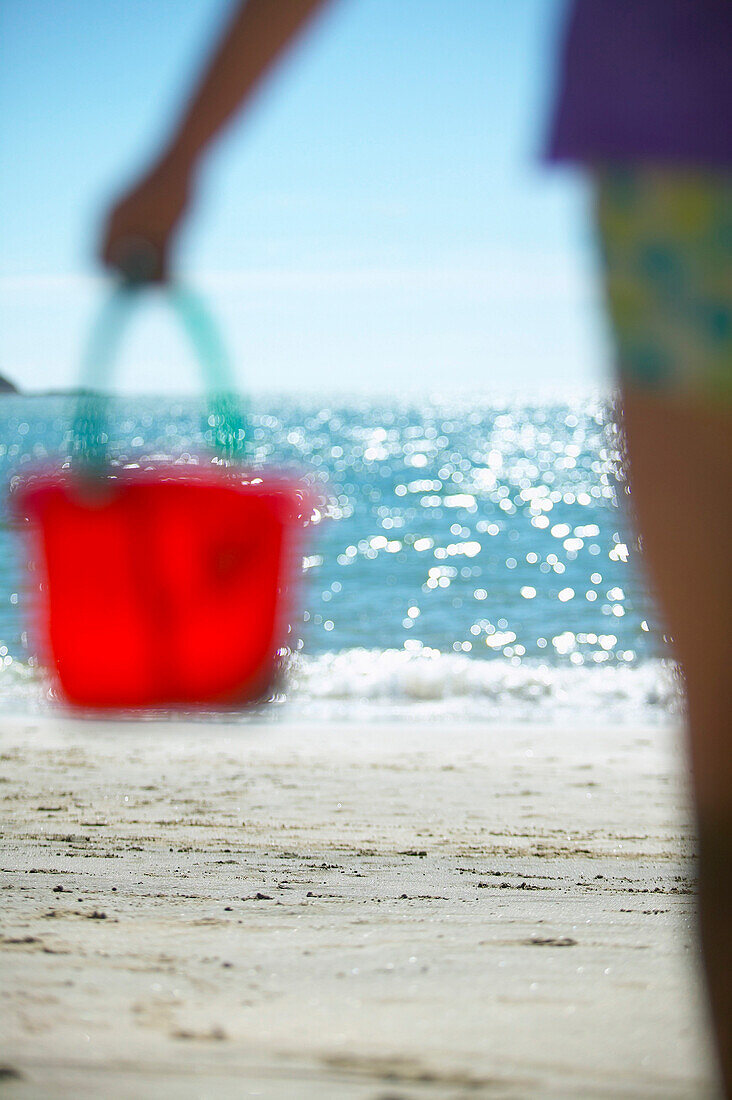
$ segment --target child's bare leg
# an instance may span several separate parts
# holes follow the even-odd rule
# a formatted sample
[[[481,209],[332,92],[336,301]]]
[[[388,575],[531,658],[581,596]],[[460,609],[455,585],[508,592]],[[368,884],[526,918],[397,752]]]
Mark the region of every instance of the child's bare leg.
[[[716,408],[624,385],[623,400],[632,500],[648,568],[685,677],[693,783],[698,830],[699,872],[699,920],[708,988],[726,1094],[732,1097],[732,673],[730,637],[732,625],[732,407],[723,403]]]

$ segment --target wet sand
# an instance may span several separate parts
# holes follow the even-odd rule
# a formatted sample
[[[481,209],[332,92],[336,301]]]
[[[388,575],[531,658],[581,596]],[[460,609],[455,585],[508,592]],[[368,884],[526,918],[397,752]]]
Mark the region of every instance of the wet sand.
[[[685,781],[674,733],[653,731],[507,729],[490,724],[297,724],[114,723],[4,719],[0,725],[0,796],[3,800],[1,1085],[7,1098],[310,1098],[366,1100],[659,1097],[715,1098],[693,930],[693,865]]]

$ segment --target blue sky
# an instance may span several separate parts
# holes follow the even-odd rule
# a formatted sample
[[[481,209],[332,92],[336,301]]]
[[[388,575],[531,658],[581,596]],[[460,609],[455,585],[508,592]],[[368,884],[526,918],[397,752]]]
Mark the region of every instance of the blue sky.
[[[212,153],[179,254],[181,276],[206,293],[229,341],[241,386],[250,389],[449,390],[453,387],[494,391],[582,388],[603,382],[607,348],[600,316],[585,186],[573,170],[544,167],[539,160],[551,102],[555,49],[565,5],[558,0],[333,0],[330,8]],[[84,335],[108,287],[94,259],[95,234],[106,203],[152,155],[229,7],[216,0],[7,0],[0,10],[4,63],[0,77],[2,246],[0,253],[0,369],[29,390],[75,383]],[[186,391],[196,386],[192,364],[160,301],[151,300],[130,336],[118,385],[126,391]]]

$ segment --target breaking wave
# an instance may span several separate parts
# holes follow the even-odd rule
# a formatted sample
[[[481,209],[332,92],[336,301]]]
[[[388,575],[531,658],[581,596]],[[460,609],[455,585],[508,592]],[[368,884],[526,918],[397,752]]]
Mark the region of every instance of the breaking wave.
[[[257,707],[257,718],[276,717],[291,720],[377,720],[387,717],[453,718],[457,720],[530,721],[550,725],[567,722],[591,724],[613,723],[657,725],[679,719],[682,707],[673,664],[655,659],[631,666],[579,667],[554,666],[525,660],[517,665],[503,659],[484,659],[426,649],[418,651],[354,649],[294,658],[282,690],[271,706]],[[46,677],[37,669],[17,660],[0,668],[0,707],[6,713],[51,713],[54,704]]]
[[[661,723],[680,715],[680,699],[674,668],[668,661],[652,660],[633,666],[557,667],[538,662],[524,661],[517,665],[501,660],[483,660],[459,654],[422,651],[353,649],[298,659],[292,671],[289,693],[298,703],[298,710],[325,715],[354,717],[419,710],[423,715],[488,718],[510,721],[537,720],[547,724],[567,720]]]

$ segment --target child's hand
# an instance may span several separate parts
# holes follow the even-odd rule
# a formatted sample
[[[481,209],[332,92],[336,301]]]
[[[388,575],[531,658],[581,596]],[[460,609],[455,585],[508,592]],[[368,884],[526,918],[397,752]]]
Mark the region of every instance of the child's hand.
[[[200,83],[167,146],[168,152],[144,178],[118,202],[108,215],[99,250],[103,263],[133,281],[166,282],[169,277],[170,252],[178,225],[187,208],[191,191],[192,171],[223,126],[243,105],[278,58],[325,0],[241,0],[233,9],[231,20],[203,75]]]
[[[177,228],[190,200],[191,178],[188,168],[171,158],[165,158],[113,206],[107,218],[99,249],[100,258],[105,265],[134,281],[166,282],[170,274],[170,254]]]

